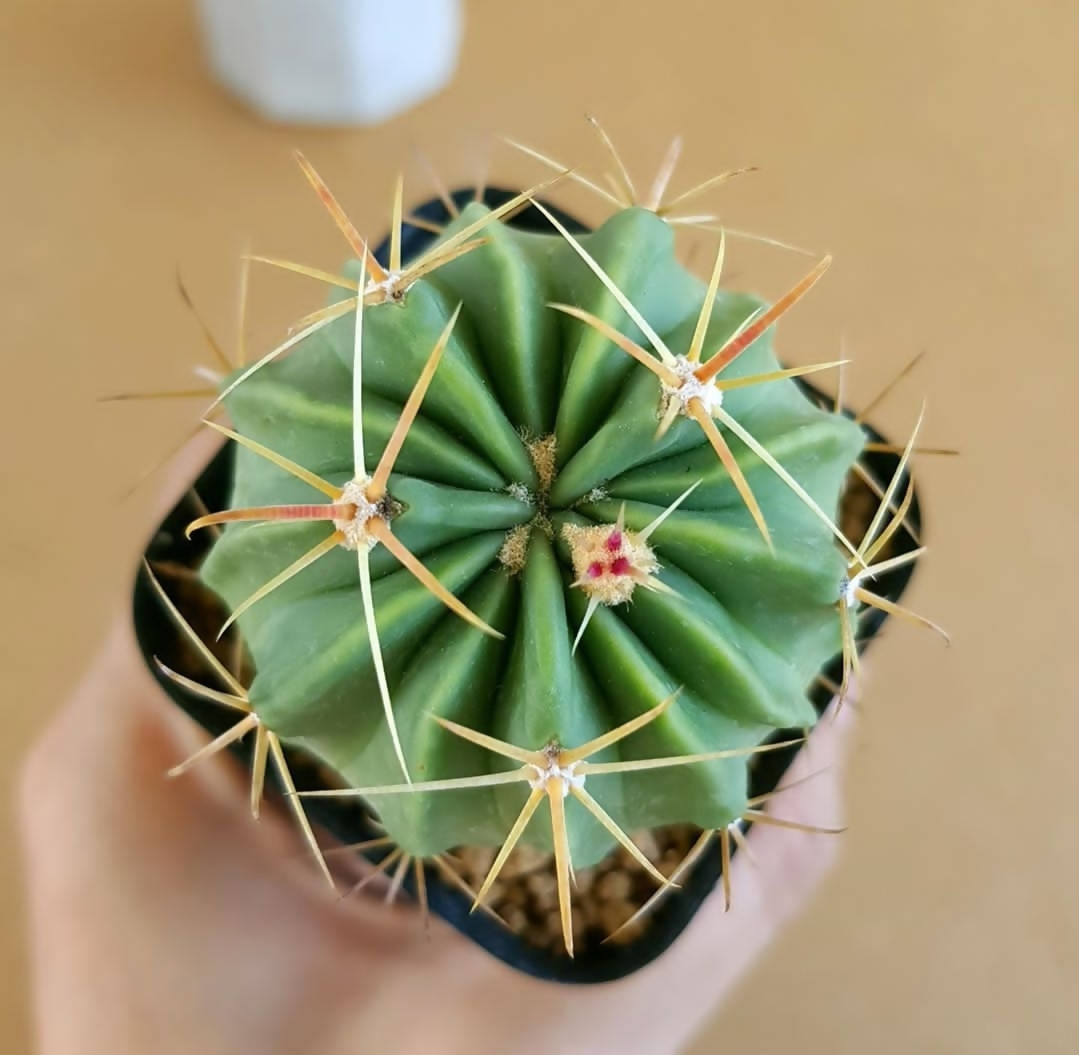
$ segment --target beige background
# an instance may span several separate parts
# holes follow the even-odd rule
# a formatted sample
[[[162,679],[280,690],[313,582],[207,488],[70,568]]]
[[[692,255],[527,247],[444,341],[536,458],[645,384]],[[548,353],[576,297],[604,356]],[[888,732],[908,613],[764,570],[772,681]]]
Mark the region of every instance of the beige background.
[[[805,916],[777,942],[698,1050],[851,1052],[1074,1052],[1079,1034],[1079,831],[1074,814],[1079,706],[1070,663],[1075,646],[1076,418],[1079,228],[1079,81],[1073,69],[1079,10],[1075,3],[864,3],[833,0],[634,4],[555,0],[540,5],[472,2],[460,76],[449,92],[381,129],[329,133],[264,127],[226,99],[203,77],[189,8],[178,0],[7,0],[0,18],[0,346],[3,350],[3,730],[0,758],[8,782],[25,746],[63,698],[126,593],[135,555],[147,531],[153,483],[122,501],[124,491],[183,435],[190,410],[179,405],[96,406],[95,396],[124,388],[186,385],[202,347],[172,288],[177,262],[219,332],[233,325],[235,257],[249,235],[258,248],[334,266],[343,249],[293,168],[288,151],[298,144],[318,163],[366,231],[381,231],[395,168],[418,141],[453,182],[471,178],[484,134],[507,131],[594,171],[601,161],[582,112],[602,114],[636,172],[651,172],[671,132],[686,133],[684,186],[732,164],[758,163],[764,171],[717,196],[727,222],[837,253],[828,281],[784,327],[783,349],[794,362],[829,356],[845,333],[858,404],[916,349],[930,349],[926,363],[879,415],[894,434],[910,426],[922,390],[930,394],[929,440],[962,446],[961,459],[923,459],[921,477],[932,551],[912,592],[913,603],[952,628],[954,648],[899,626],[873,652],[873,678],[850,780],[850,824],[843,864]],[[4,812],[0,958],[5,1050],[27,1049],[20,899],[10,808]],[[291,311],[321,295],[300,280],[257,274],[254,339],[264,347]],[[799,258],[740,249],[731,266],[766,293],[798,274]],[[537,170],[501,149],[494,174],[519,182]],[[407,169],[413,202],[427,193],[414,163]],[[602,213],[593,202],[567,195],[591,219]]]

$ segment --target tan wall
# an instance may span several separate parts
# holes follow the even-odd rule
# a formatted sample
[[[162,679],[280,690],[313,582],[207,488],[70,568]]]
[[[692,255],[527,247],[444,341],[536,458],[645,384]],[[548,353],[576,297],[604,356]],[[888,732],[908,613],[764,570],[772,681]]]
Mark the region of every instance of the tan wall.
[[[831,356],[841,332],[857,362],[851,396],[862,402],[917,348],[931,352],[923,368],[880,415],[894,433],[910,425],[921,390],[930,394],[929,440],[963,447],[962,459],[925,459],[921,471],[931,547],[912,602],[952,628],[954,648],[897,626],[873,652],[873,680],[850,782],[850,823],[843,865],[805,916],[778,941],[698,1050],[841,1052],[1074,1052],[1079,1031],[1079,910],[1075,892],[1079,834],[1074,815],[1079,704],[1068,657],[1075,646],[1076,418],[1079,231],[1079,89],[1074,64],[1079,6],[1047,0],[1029,4],[756,0],[752,3],[472,2],[461,76],[443,97],[376,131],[316,132],[262,127],[203,79],[187,5],[173,0],[8,1],[0,18],[0,342],[3,366],[4,733],[0,746],[4,777],[76,676],[125,593],[153,489],[119,496],[186,428],[183,406],[95,406],[101,392],[186,383],[199,341],[172,288],[177,262],[218,329],[231,326],[234,258],[248,236],[261,248],[333,265],[341,249],[290,165],[289,148],[301,146],[334,178],[365,231],[383,229],[392,178],[411,141],[421,142],[451,180],[470,177],[483,134],[505,131],[595,169],[600,159],[582,112],[603,114],[635,171],[651,171],[671,132],[686,134],[685,183],[732,164],[758,163],[764,171],[722,194],[726,222],[837,253],[827,284],[784,328],[783,347],[795,362]],[[27,1048],[17,867],[0,876],[0,967],[6,1051]],[[257,339],[267,341],[309,290],[263,274],[256,289]],[[742,249],[735,268],[767,290],[797,273],[797,259]],[[494,173],[518,181],[536,170],[499,150]],[[11,811],[4,812],[2,860],[10,860]]]

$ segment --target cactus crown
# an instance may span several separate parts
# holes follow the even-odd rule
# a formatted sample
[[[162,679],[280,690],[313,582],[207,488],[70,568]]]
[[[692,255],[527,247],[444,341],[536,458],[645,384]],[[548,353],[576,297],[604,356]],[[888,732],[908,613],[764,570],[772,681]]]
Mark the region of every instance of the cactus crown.
[[[332,299],[280,347],[226,379],[219,394],[235,428],[213,425],[238,443],[231,507],[190,525],[227,524],[201,570],[203,580],[228,604],[250,650],[257,676],[241,701],[261,731],[304,746],[375,803],[387,835],[406,855],[430,856],[455,846],[529,842],[555,850],[561,887],[570,865],[594,863],[634,829],[681,821],[723,831],[747,811],[747,765],[768,735],[815,722],[805,689],[824,662],[847,645],[848,610],[873,554],[845,539],[834,523],[842,485],[865,440],[857,423],[812,404],[791,378],[838,364],[783,369],[772,352],[773,324],[822,277],[827,258],[773,305],[721,288],[724,236],[707,284],[687,272],[675,258],[673,229],[658,203],[620,208],[593,234],[574,236],[529,192],[494,210],[470,204],[418,259],[402,259],[402,192],[398,182],[388,259],[378,262],[313,169],[300,163],[357,256],[339,275],[287,264],[332,286]],[[550,234],[525,233],[504,225],[503,216],[530,201],[551,220]],[[551,823],[528,823],[545,799]]]

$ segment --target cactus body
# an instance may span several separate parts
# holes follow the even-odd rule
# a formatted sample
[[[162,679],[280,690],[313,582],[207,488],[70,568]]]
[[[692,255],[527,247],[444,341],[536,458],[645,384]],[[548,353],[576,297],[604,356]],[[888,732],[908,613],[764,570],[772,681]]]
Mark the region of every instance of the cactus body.
[[[388,484],[393,531],[462,602],[505,637],[489,637],[445,608],[383,545],[370,550],[374,605],[397,729],[414,781],[484,773],[513,765],[431,722],[432,713],[529,749],[582,743],[647,710],[680,686],[678,705],[595,760],[673,756],[755,745],[775,729],[813,724],[805,687],[838,648],[837,590],[847,565],[827,527],[765,462],[730,433],[727,440],[764,514],[775,547],[770,551],[732,480],[695,421],[682,416],[657,440],[661,393],[654,376],[593,327],[547,306],[555,301],[588,311],[647,347],[646,338],[570,245],[558,235],[526,234],[494,222],[482,232],[489,242],[413,284],[402,298],[364,310],[363,432],[370,459],[380,456],[423,365],[458,303],[462,312]],[[401,779],[378,689],[357,581],[356,554],[339,546],[246,611],[238,619],[257,670],[250,701],[267,728],[312,750],[352,786],[393,783]],[[352,478],[353,315],[351,311],[236,387],[225,401],[238,431],[340,486]],[[765,446],[829,516],[835,514],[842,482],[863,444],[862,430],[844,417],[821,412],[788,379],[726,391],[723,408]],[[689,347],[706,288],[674,259],[672,230],[655,214],[632,207],[580,241],[676,355]],[[589,792],[625,831],[678,821],[722,828],[746,809],[746,758],[733,758],[674,769],[606,775],[589,783]],[[386,797],[376,803],[389,835],[410,854],[427,855],[458,845],[497,845],[518,815],[528,787],[512,786]],[[230,524],[202,568],[205,582],[233,608],[328,534],[325,523]],[[233,507],[318,501],[307,485],[242,447],[237,452]],[[572,651],[591,596],[583,583],[597,564],[603,577],[619,558],[652,562],[646,570],[672,592],[636,587],[628,598],[599,604]],[[566,807],[574,864],[587,866],[614,846],[613,837],[572,799]],[[706,356],[761,305],[752,297],[720,290],[707,329]],[[768,329],[722,375],[733,378],[778,370]],[[643,543],[638,535],[694,483],[697,487]],[[624,547],[599,560],[621,515]],[[550,829],[534,822],[525,840],[549,847]],[[484,207],[473,204],[445,235],[476,221]]]

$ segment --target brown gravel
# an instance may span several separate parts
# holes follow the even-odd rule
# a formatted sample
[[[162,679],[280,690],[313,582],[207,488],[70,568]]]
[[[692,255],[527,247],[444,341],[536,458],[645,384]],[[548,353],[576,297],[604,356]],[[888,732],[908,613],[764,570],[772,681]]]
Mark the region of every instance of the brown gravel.
[[[561,924],[552,854],[529,847],[518,847],[511,854],[500,877],[492,887],[486,904],[517,934],[534,945],[557,952],[562,952]],[[620,848],[592,868],[577,870],[572,895],[574,937],[582,949],[601,941],[627,921],[656,890],[656,884],[628,853]],[[668,876],[685,856],[700,830],[691,826],[681,825],[637,832],[630,836],[646,857]],[[481,885],[496,853],[494,849],[467,847],[453,851],[461,876],[475,890]],[[619,943],[630,943],[648,928],[647,916],[612,939]]]

